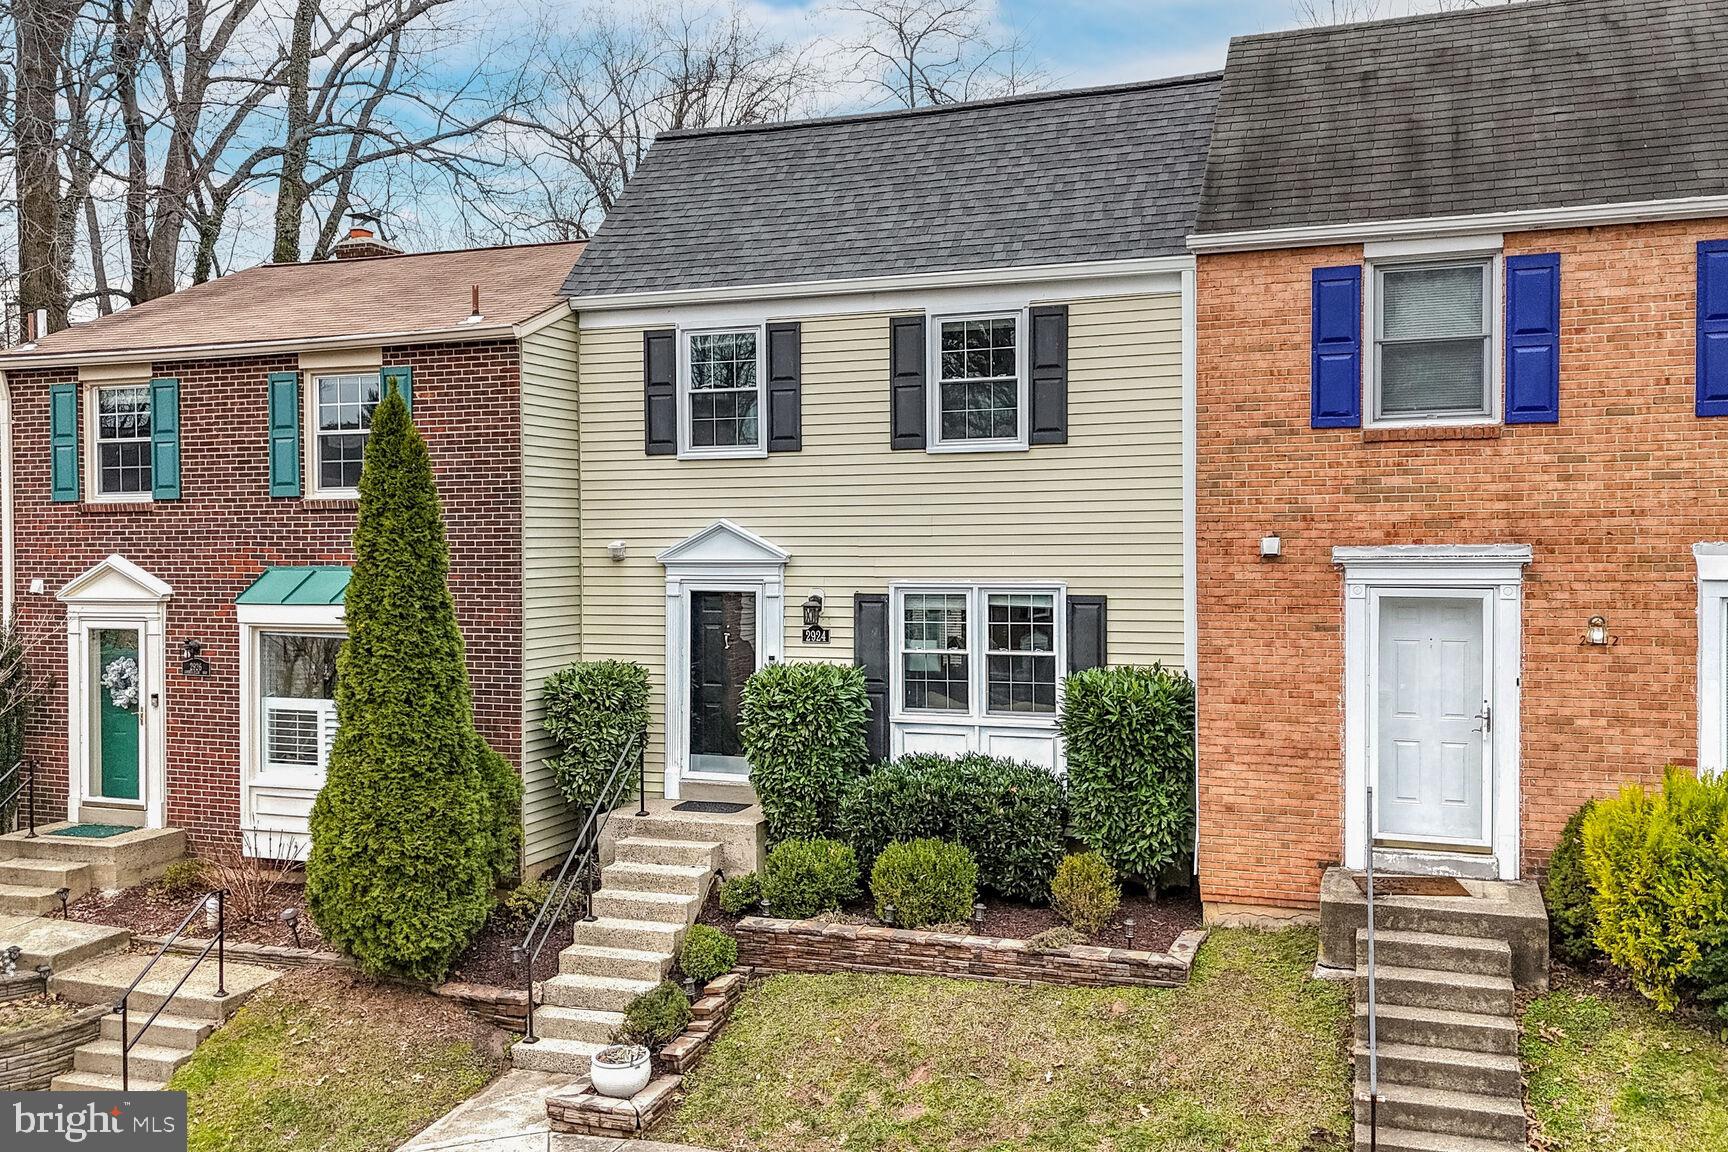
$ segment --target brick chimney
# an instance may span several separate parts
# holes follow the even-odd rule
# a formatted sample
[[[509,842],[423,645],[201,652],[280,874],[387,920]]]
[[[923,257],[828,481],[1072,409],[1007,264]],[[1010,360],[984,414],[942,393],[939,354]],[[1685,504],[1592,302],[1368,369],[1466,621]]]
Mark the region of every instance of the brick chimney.
[[[331,258],[339,260],[354,260],[402,254],[402,250],[381,238],[376,217],[354,213],[348,235],[334,245]]]

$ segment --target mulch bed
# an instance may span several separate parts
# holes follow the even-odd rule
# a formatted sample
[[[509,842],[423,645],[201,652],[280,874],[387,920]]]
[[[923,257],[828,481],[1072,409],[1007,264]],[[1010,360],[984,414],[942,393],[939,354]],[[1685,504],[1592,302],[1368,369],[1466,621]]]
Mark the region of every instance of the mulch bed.
[[[1162,894],[1155,900],[1143,894],[1124,892],[1119,909],[1105,929],[1087,939],[1090,944],[1155,952],[1166,951],[1182,932],[1202,926],[1201,900],[1190,890]],[[975,925],[970,929],[977,935],[1024,940],[1050,929],[1066,926],[1054,909],[985,897],[985,918],[981,929]],[[717,896],[712,896],[703,909],[698,921],[733,933],[741,916],[729,916],[719,908]],[[879,925],[869,902],[858,901],[832,917],[840,922]],[[1134,921],[1133,939],[1130,943],[1126,926],[1128,918]]]
[[[512,948],[521,943],[530,925],[499,910],[490,918],[480,934],[459,959],[447,979],[452,982],[466,982],[516,989],[523,987],[524,975],[512,956]],[[572,942],[568,922],[553,927],[534,965],[533,979],[543,981],[559,974],[559,952]]]

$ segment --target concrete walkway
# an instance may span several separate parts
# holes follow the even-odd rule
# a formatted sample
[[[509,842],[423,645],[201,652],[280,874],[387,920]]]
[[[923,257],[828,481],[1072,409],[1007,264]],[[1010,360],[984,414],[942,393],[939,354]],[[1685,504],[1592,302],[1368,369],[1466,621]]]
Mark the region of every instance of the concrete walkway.
[[[512,1068],[473,1098],[458,1106],[401,1147],[398,1152],[628,1152],[704,1152],[697,1148],[651,1141],[591,1137],[551,1132],[545,1108],[546,1097],[569,1088],[575,1078],[567,1074]]]

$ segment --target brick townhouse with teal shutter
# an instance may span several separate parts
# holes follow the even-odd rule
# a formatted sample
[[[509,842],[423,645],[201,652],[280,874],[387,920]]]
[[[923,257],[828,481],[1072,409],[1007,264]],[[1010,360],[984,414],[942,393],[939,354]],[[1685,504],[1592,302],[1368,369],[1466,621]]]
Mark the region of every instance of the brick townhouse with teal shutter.
[[[372,409],[386,388],[402,391],[430,448],[448,525],[452,589],[465,638],[480,732],[517,765],[537,751],[539,679],[565,661],[560,612],[575,613],[575,596],[560,597],[561,530],[575,533],[563,415],[573,402],[574,319],[558,292],[582,245],[556,244],[404,256],[361,233],[343,244],[332,262],[259,266],[0,353],[8,463],[5,605],[56,672],[49,697],[28,725],[40,813],[86,823],[185,829],[198,851],[237,849],[277,858],[304,852],[307,814],[322,779],[335,724],[333,682],[364,443]],[[555,787],[530,768],[524,818],[529,861],[559,851],[569,821]],[[548,607],[524,599],[524,569],[537,571]],[[525,544],[525,517],[540,530]]]

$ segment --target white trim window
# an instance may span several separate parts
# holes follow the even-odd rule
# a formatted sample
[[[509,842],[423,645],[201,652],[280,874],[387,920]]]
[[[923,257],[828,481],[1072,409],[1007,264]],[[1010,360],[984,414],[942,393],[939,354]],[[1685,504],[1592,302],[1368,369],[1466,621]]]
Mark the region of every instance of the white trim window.
[[[357,495],[365,448],[375,410],[383,395],[380,372],[315,375],[309,393],[309,423],[313,430],[310,466],[310,489],[315,496],[350,498]]]
[[[931,450],[1001,450],[1027,447],[1028,400],[1025,364],[1026,326],[1024,312],[932,317],[927,421],[932,433],[929,440]]]
[[[895,588],[893,622],[896,638],[894,713],[909,717],[946,717],[993,722],[1005,720],[1050,723],[1055,721],[1066,641],[1064,591],[1060,586],[970,585],[908,585]]]
[[[91,392],[93,414],[91,477],[94,498],[107,500],[149,500],[153,490],[151,394],[147,383],[94,387]]]
[[[679,333],[679,433],[681,454],[690,457],[751,457],[765,455],[766,376],[764,335],[762,327],[730,327]]]
[[[1693,548],[1697,572],[1698,602],[1698,749],[1697,764],[1700,776],[1713,777],[1728,768],[1728,543],[1698,543]]]
[[[1438,422],[1485,422],[1497,419],[1495,353],[1497,258],[1473,258],[1373,264],[1371,293],[1372,379],[1370,389],[1372,421],[1379,423]]]
[[[337,730],[335,698],[336,660],[346,637],[337,634],[261,631],[257,634],[261,772],[268,776],[297,776],[322,784]]]

